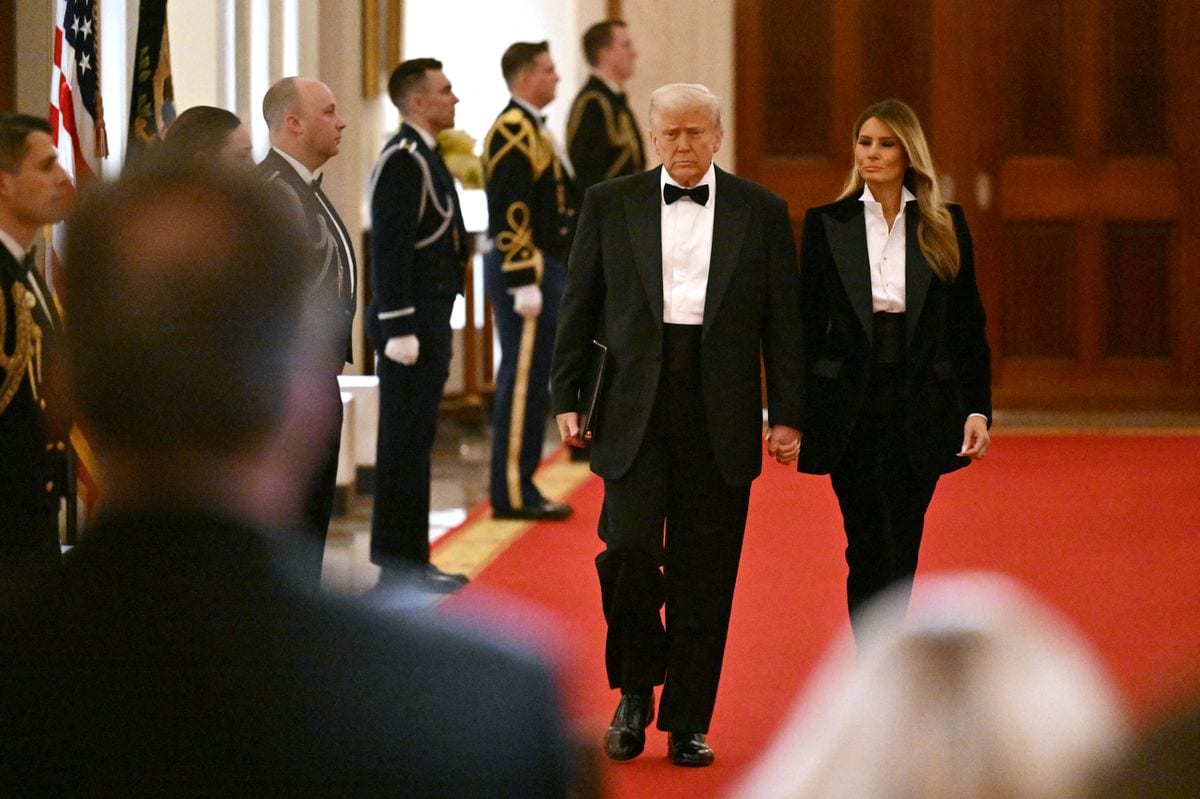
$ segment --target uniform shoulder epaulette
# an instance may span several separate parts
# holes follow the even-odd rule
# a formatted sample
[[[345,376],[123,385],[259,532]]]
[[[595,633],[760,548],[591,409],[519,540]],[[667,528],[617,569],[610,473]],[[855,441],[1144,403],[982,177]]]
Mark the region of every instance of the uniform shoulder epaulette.
[[[575,138],[585,110],[588,104],[593,101],[598,104],[602,112],[610,139],[615,139],[617,134],[615,119],[615,112],[611,100],[599,91],[591,89],[583,92],[577,97],[572,109],[567,128],[567,140],[571,141]]]

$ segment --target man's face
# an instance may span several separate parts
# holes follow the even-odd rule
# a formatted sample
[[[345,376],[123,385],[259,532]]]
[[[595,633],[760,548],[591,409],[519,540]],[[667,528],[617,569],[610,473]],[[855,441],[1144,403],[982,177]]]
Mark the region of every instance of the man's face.
[[[430,133],[437,134],[454,126],[455,118],[455,108],[460,99],[453,92],[451,83],[442,70],[430,70],[425,74],[426,86],[414,99],[421,105],[422,112]]]
[[[333,93],[324,83],[317,81],[305,81],[297,87],[300,100],[298,109],[293,115],[301,127],[300,132],[300,140],[311,159],[319,166],[338,154],[342,132],[346,126],[346,122],[337,112],[336,103]]]
[[[601,57],[610,67],[616,77],[623,82],[629,80],[633,75],[637,55],[627,29],[619,26],[612,29],[610,42],[601,52]]]
[[[57,161],[57,153],[49,134],[34,130],[26,139],[28,149],[16,172],[11,174],[0,169],[0,212],[21,229],[9,232],[23,236],[43,225],[59,222],[67,215],[74,194],[69,177]],[[32,242],[21,242],[25,246]]]
[[[554,100],[559,79],[554,63],[548,52],[542,52],[537,55],[533,63],[522,76],[524,92],[523,98],[537,108],[542,108]]]
[[[709,110],[700,106],[676,111],[665,110],[657,112],[650,133],[655,152],[670,176],[683,187],[695,186],[707,172],[722,141],[722,131],[716,128]]]

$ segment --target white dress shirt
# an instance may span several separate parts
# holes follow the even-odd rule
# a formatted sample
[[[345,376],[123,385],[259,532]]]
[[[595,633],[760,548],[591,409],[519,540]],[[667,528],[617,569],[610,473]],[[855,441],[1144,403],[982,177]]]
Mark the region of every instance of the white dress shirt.
[[[660,195],[662,238],[663,323],[699,325],[703,323],[707,282],[710,268],[716,201],[715,169],[711,164],[707,172],[697,185],[709,185],[709,198],[707,204],[701,206],[688,197],[683,197],[668,206],[662,198],[662,184],[680,185],[669,176],[665,168],[661,169]]]
[[[890,229],[884,216],[882,204],[876,201],[869,187],[865,185],[860,198],[864,205],[864,211],[872,290],[872,309],[876,312],[903,313],[906,309],[905,289],[906,245],[905,210],[906,204],[916,198],[907,187],[902,187],[901,208]]]

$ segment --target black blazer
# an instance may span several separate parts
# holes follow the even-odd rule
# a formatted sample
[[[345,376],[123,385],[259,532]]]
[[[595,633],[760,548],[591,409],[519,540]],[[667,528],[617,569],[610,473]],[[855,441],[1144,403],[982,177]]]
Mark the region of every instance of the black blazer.
[[[803,428],[804,401],[797,273],[794,240],[785,201],[765,188],[717,169],[713,242],[705,305],[701,357],[701,378],[712,445],[724,479],[731,484],[747,484],[762,471],[762,398],[760,360],[765,365],[770,423]],[[658,386],[663,356],[663,321],[660,168],[596,185],[587,192],[568,268],[566,292],[560,314],[552,376],[552,401],[555,414],[576,410],[593,336],[608,345],[611,359],[591,459],[593,472],[614,480],[629,470],[644,438]]]
[[[279,189],[286,203],[297,203],[307,236],[313,247],[313,258],[303,267],[311,271],[314,296],[323,304],[329,329],[334,337],[332,343],[335,353],[347,362],[352,362],[351,340],[353,319],[356,308],[356,283],[351,278],[357,268],[353,241],[332,203],[328,215],[314,190],[284,158],[272,148],[258,167],[259,173],[272,185]],[[343,249],[339,229],[349,249]]]
[[[423,796],[565,796],[574,766],[550,671],[531,652],[425,612],[387,614],[296,588],[281,567],[286,554],[266,535],[210,513],[160,512],[114,513],[111,507],[64,560],[60,581],[27,604],[0,608],[0,783],[22,795]]]
[[[961,447],[964,421],[969,413],[981,413],[991,419],[990,349],[985,334],[985,315],[976,284],[971,237],[960,205],[949,205],[961,254],[961,267],[956,280],[948,285],[936,279],[919,247],[917,232],[919,214],[915,200],[906,206],[906,385],[904,410],[906,447],[917,474],[935,475],[966,466],[969,460],[955,456]],[[807,211],[802,239],[801,274],[806,369],[809,382],[808,416],[799,461],[799,471],[817,474],[829,473],[842,456],[864,400],[872,367],[872,297],[863,203],[855,196]]]
[[[462,291],[469,244],[454,182],[439,156],[432,151],[415,129],[405,123],[385,146],[371,178],[371,268],[373,295],[366,326],[371,340],[381,351],[389,338],[416,333],[422,302],[432,299],[451,300]]]

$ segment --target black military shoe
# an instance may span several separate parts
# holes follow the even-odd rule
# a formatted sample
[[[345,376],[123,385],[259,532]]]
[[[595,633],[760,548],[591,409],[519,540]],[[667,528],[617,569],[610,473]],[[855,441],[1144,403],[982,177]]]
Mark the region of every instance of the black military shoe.
[[[645,741],[645,728],[654,719],[654,698],[652,688],[637,692],[623,693],[610,726],[605,735],[604,744],[606,755],[611,759],[621,761],[632,759],[643,752]]]
[[[710,765],[714,760],[714,752],[706,743],[704,733],[668,733],[668,757],[674,765],[693,767],[702,767]]]

